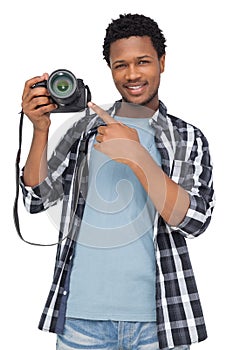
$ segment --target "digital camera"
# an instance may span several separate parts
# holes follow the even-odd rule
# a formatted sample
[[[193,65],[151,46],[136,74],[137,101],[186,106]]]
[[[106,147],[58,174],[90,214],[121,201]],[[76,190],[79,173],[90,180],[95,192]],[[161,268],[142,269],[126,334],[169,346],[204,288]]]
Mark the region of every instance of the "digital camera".
[[[51,112],[55,113],[78,112],[83,110],[87,107],[87,103],[91,100],[91,94],[88,86],[84,84],[83,79],[77,79],[73,73],[68,70],[64,69],[58,69],[51,74],[48,79],[38,83],[32,86],[32,88],[41,87],[45,87],[49,91],[51,99],[57,104],[58,108],[57,108]]]

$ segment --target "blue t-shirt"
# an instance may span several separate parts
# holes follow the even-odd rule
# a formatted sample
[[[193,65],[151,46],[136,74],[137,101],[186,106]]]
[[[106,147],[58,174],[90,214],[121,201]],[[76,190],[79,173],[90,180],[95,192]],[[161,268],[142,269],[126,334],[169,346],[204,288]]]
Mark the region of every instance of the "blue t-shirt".
[[[79,235],[72,269],[67,309],[67,317],[101,320],[136,321],[156,321],[155,294],[155,252],[153,242],[153,225],[155,213],[155,208],[143,187],[133,172],[127,165],[114,161],[92,147],[89,164],[89,180],[87,200]],[[154,141],[154,131],[149,122],[150,118],[125,118],[117,116],[114,118],[137,130],[141,144],[146,148],[157,163],[161,164],[160,156]]]

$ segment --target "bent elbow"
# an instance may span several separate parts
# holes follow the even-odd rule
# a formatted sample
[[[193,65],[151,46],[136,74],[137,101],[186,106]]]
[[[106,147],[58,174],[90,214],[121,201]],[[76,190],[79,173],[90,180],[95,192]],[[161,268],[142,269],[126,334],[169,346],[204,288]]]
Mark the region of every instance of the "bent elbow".
[[[215,202],[215,198],[208,203],[204,198],[197,195],[193,195],[195,196],[190,196],[190,205],[185,216],[183,220],[180,224],[176,226],[172,226],[172,229],[180,232],[184,237],[189,238],[194,238],[200,235],[205,232],[210,223]]]

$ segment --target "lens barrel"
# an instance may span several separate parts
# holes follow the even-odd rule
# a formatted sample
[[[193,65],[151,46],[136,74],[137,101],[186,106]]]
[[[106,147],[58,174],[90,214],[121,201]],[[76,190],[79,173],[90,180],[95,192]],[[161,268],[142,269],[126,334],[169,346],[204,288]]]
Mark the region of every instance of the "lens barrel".
[[[77,80],[73,73],[68,70],[64,69],[60,69],[55,71],[50,75],[47,84],[48,91],[50,92],[52,98],[58,103],[62,105],[64,105],[72,103],[79,95]]]
[[[77,79],[74,74],[70,71],[65,69],[59,69],[50,74],[49,79],[37,83],[32,86],[32,88],[43,87],[49,91],[50,95],[52,101],[57,104],[57,108],[52,111],[54,113],[81,112],[87,107],[87,103],[91,100],[91,93],[89,87],[85,85],[82,79]]]

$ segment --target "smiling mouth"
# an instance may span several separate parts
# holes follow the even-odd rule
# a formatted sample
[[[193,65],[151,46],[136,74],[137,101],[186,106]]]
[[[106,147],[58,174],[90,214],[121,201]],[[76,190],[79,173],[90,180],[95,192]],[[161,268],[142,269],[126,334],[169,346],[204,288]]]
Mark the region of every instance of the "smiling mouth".
[[[143,83],[139,84],[129,85],[125,85],[125,88],[129,91],[130,91],[131,94],[139,94],[143,92],[144,91],[147,84],[146,83]]]
[[[133,86],[127,88],[129,89],[136,90],[141,88],[143,85],[137,85],[139,86]]]

